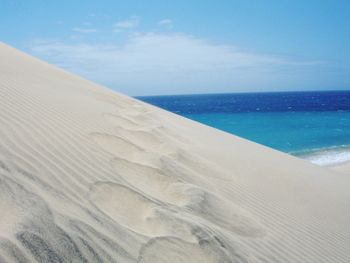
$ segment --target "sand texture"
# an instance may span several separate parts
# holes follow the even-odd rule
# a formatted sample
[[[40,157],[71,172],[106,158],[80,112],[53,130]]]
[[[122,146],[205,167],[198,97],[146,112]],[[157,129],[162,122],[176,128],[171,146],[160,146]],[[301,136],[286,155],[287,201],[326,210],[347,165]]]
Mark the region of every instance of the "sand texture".
[[[0,44],[0,256],[0,262],[142,262],[146,263],[217,262],[318,262],[350,262],[350,175],[332,171],[186,119],[115,92],[69,73],[20,52],[4,44]]]
[[[342,173],[347,174],[350,176],[350,162],[347,162],[343,163],[333,166],[328,167],[334,171]]]

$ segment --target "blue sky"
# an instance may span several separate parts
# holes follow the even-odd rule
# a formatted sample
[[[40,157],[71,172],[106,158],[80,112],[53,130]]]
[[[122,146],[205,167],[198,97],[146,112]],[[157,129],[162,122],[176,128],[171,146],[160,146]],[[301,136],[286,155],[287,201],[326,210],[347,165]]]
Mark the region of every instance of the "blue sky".
[[[0,0],[0,36],[4,42],[58,66],[119,91],[131,95],[272,91],[350,89],[350,1],[301,0],[287,1],[248,1],[223,0],[219,1],[197,0],[159,1],[120,1],[62,0],[58,1],[30,0]]]

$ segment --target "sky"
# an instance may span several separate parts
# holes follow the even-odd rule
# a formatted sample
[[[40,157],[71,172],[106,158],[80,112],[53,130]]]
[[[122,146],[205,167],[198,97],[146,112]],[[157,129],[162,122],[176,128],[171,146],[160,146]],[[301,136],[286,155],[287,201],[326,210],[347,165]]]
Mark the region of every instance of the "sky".
[[[210,93],[319,90],[350,90],[350,0],[260,0],[215,0],[178,0],[174,1],[160,0],[73,0],[0,0],[0,40],[25,52],[120,92],[130,95],[156,95]]]

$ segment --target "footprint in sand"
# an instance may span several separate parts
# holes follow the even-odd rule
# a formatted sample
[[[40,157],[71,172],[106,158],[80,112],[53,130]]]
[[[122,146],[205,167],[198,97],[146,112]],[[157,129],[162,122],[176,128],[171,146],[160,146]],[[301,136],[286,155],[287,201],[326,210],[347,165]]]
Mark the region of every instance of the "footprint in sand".
[[[165,148],[173,149],[175,144],[175,143],[182,147],[186,147],[189,143],[189,141],[184,139],[181,135],[177,134],[173,134],[173,132],[162,125],[158,123],[146,123],[139,120],[135,121],[133,118],[125,116],[120,114],[105,113],[101,116],[113,125],[118,133],[122,133],[126,138],[130,138],[134,139],[139,142],[140,145],[147,147],[151,144],[151,147],[156,146],[157,148],[160,146],[166,146]]]
[[[131,186],[136,188],[141,192],[151,197],[176,206],[182,207],[184,211],[201,219],[208,221],[215,226],[223,227],[233,233],[244,236],[253,237],[259,237],[265,234],[264,228],[261,225],[250,213],[228,201],[191,184],[187,184],[180,180],[178,176],[166,176],[161,169],[156,168],[162,166],[162,161],[158,155],[146,152],[140,147],[120,137],[103,134],[95,133],[91,135],[97,143],[105,150],[118,158],[111,161],[113,167],[120,177]],[[159,209],[149,209],[151,213],[159,212]]]
[[[239,261],[244,258],[251,258],[243,245],[232,241],[228,243],[225,237],[220,234],[217,237],[214,230],[200,223],[196,220],[176,211],[169,209],[163,204],[148,198],[142,194],[124,185],[110,182],[99,182],[92,185],[89,198],[92,204],[104,213],[121,225],[136,233],[149,237],[149,241],[141,248],[137,262],[150,262],[154,263],[161,262],[214,262],[251,262],[249,261]],[[234,243],[234,247],[230,246]]]
[[[230,232],[241,236],[250,237],[263,237],[266,233],[265,229],[263,226],[254,216],[244,209],[227,200],[198,187],[191,185],[186,185],[182,191],[183,194],[189,196],[190,200],[183,208],[189,213],[209,222],[214,226],[226,229]]]
[[[91,133],[90,135],[92,138],[102,149],[116,157],[131,160],[135,162],[141,163],[150,164],[155,167],[160,167],[160,160],[159,155],[154,153],[145,151],[144,149],[126,139],[119,136],[112,135],[101,133]]]
[[[124,128],[116,127],[115,130],[118,135],[127,140],[132,142],[136,145],[143,149],[147,149],[148,152],[152,152],[160,156],[171,155],[178,151],[178,147],[174,146],[176,145],[172,140],[168,138],[164,138],[157,130],[144,128],[140,129],[134,129],[130,130]]]
[[[116,157],[111,162],[114,169],[126,184],[121,185],[109,182],[99,182],[92,187],[91,200],[100,209],[120,223],[139,233],[149,236],[179,236],[186,240],[193,239],[191,227],[188,227],[188,223],[184,223],[185,218],[208,226],[213,229],[223,228],[234,234],[249,237],[260,237],[264,235],[265,231],[261,224],[248,212],[229,201],[192,184],[188,183],[175,173],[176,169],[162,169],[168,160],[182,170],[189,177],[197,177],[203,174],[204,178],[208,174],[217,174],[216,178],[221,179],[220,172],[212,170],[208,171],[204,160],[178,148],[171,149],[168,154],[156,148],[161,146],[163,141],[149,131],[133,129],[129,130],[117,127],[118,136],[99,133],[92,133],[91,135],[95,142],[108,152]],[[128,126],[133,126],[133,122],[127,121]],[[126,122],[122,117],[117,120]],[[141,209],[133,209],[133,207],[141,207]],[[175,211],[180,217],[174,216]],[[145,114],[136,114],[140,116]]]
[[[113,125],[120,127],[123,127],[127,129],[137,129],[141,127],[140,125],[129,118],[115,114],[109,113],[105,113],[101,116],[108,121]]]
[[[149,237],[164,236],[171,236],[178,237],[189,242],[196,242],[196,238],[192,233],[192,226],[188,223],[178,218],[176,214],[169,210],[160,203],[157,203],[138,192],[124,185],[110,182],[99,182],[92,185],[90,189],[90,194],[89,198],[92,204],[120,224],[135,232]]]
[[[111,163],[114,169],[123,180],[131,186],[136,188],[141,192],[153,198],[182,208],[182,211],[195,216],[203,220],[208,221],[215,226],[219,226],[239,235],[250,237],[259,237],[265,234],[264,227],[248,212],[225,199],[221,198],[198,187],[184,182],[171,175],[165,175],[161,170],[139,164],[134,163],[121,159],[114,159]]]
[[[190,200],[187,196],[182,193],[179,188],[183,188],[183,182],[175,177],[169,176],[164,175],[160,169],[155,168],[135,163],[122,159],[117,158],[111,161],[111,165],[120,177],[129,185],[136,188],[145,194],[149,196],[170,204],[180,206],[187,204]]]
[[[115,96],[111,96],[110,94],[96,94],[95,96],[97,100],[110,104],[115,107],[117,116],[122,116],[130,120],[131,118],[135,122],[140,126],[161,125],[156,119],[153,112],[150,108],[145,106],[142,102],[135,100],[130,100],[129,97],[127,101],[123,98],[119,98]]]

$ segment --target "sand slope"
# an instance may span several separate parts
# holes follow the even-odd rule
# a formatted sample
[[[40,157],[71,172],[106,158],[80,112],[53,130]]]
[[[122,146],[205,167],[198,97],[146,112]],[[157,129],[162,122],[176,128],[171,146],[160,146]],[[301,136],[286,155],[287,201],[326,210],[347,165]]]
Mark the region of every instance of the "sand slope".
[[[191,121],[114,92],[49,65],[0,43],[0,262],[261,262],[350,262],[350,179],[348,175],[335,173],[281,153]]]

